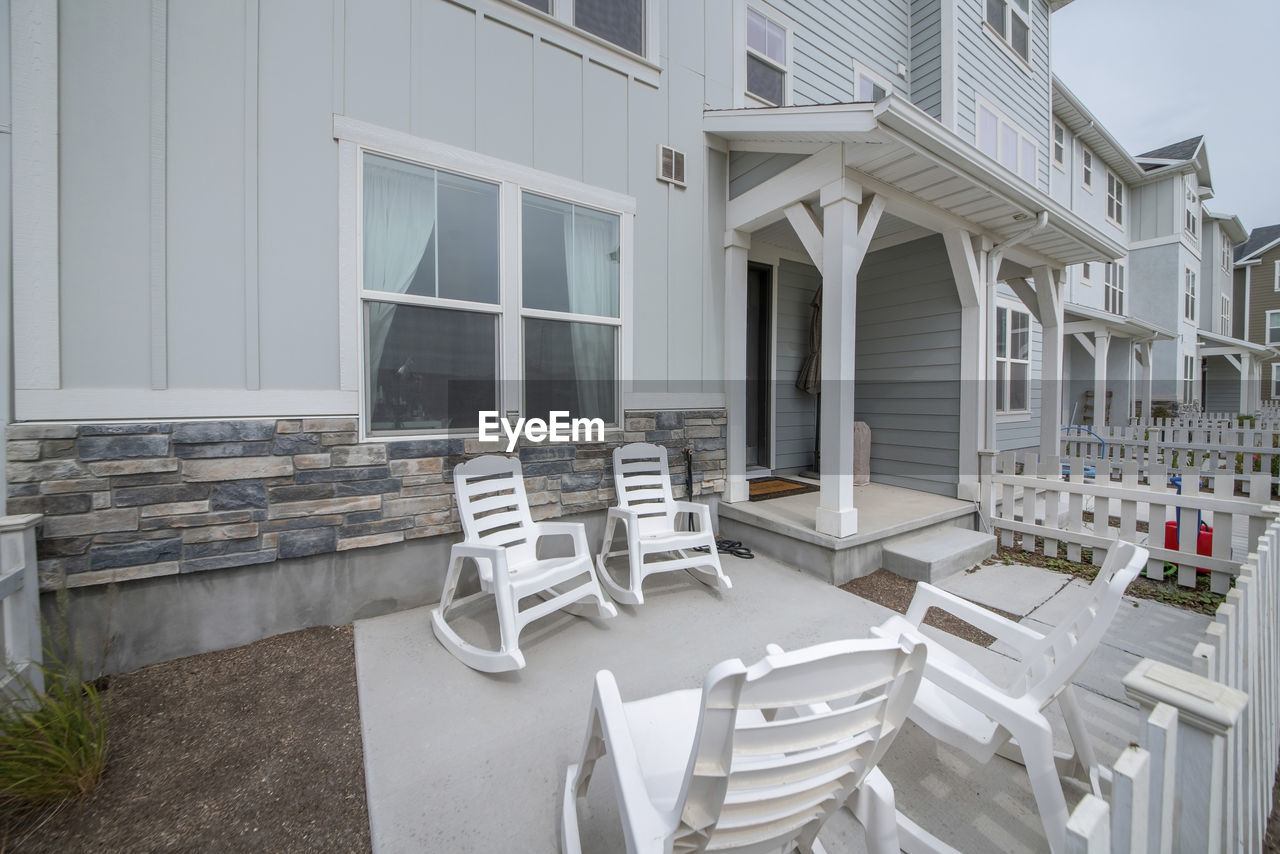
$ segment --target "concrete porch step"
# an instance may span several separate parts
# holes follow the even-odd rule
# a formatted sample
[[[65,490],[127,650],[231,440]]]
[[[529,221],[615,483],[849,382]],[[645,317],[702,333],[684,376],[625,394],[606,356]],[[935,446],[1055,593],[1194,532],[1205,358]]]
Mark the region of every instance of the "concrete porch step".
[[[903,577],[933,583],[982,561],[996,552],[996,538],[992,534],[952,527],[927,531],[896,539],[885,544],[883,550],[883,567]]]

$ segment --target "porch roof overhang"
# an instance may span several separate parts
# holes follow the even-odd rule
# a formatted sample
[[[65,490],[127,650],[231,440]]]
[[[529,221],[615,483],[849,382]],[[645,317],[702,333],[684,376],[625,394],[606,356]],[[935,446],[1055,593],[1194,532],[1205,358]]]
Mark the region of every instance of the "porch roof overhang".
[[[1074,332],[1091,331],[1085,327],[1104,330],[1115,336],[1145,342],[1176,339],[1176,335],[1160,326],[1136,319],[1113,314],[1096,308],[1068,302],[1064,304],[1064,335]]]
[[[1247,355],[1257,359],[1269,359],[1280,358],[1280,348],[1246,341],[1202,330],[1197,331],[1197,354],[1202,357],[1218,355],[1225,356],[1234,356]]]
[[[1077,263],[1123,258],[1126,247],[941,126],[935,119],[895,95],[878,102],[704,111],[704,132],[727,141],[729,149],[814,153],[839,144],[847,177],[886,199],[887,211],[934,230],[964,229],[998,244],[1024,230],[1042,213],[1048,213],[1047,227],[1022,241],[1009,257],[1020,257],[1027,266],[1043,265],[1058,268]],[[783,216],[781,208],[775,214],[763,215],[752,223],[757,228]]]

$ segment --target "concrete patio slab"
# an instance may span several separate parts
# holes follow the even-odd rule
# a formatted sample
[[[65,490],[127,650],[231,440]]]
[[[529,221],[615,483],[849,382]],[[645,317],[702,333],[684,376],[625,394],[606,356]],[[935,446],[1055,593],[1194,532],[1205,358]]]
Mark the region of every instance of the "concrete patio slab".
[[[1046,602],[1063,588],[1070,581],[1070,577],[1047,569],[1015,564],[993,564],[957,574],[942,581],[937,586],[965,599],[1021,616],[1027,615]]]

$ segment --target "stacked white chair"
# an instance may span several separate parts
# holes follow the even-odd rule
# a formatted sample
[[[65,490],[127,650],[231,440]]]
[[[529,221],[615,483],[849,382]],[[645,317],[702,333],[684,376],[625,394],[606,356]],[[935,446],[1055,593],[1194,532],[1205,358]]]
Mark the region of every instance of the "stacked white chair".
[[[603,545],[597,559],[598,576],[614,600],[628,604],[644,604],[642,585],[646,578],[657,573],[684,570],[707,585],[723,590],[731,588],[732,584],[721,568],[709,508],[696,502],[675,500],[672,491],[666,448],[649,443],[633,443],[614,449],[613,468],[618,505],[608,511]],[[630,578],[625,586],[616,583],[605,568],[608,559],[626,554]],[[626,548],[610,552],[619,521],[625,528]],[[677,518],[687,513],[698,523],[691,531],[677,531]],[[674,558],[650,560],[648,556],[672,553]],[[694,551],[700,547],[706,552]]]
[[[596,578],[583,524],[574,523],[536,522],[531,517],[520,461],[515,457],[483,456],[459,465],[454,470],[455,492],[465,540],[453,546],[440,603],[431,613],[433,632],[446,649],[470,667],[487,673],[523,669],[526,660],[519,647],[519,633],[532,621],[560,610],[582,616],[613,617],[617,608],[606,599]],[[463,639],[446,621],[451,609],[466,607],[491,594],[496,607],[500,633],[500,649],[486,650]],[[562,557],[538,558],[537,541],[548,536],[571,537],[574,554]],[[462,567],[468,559],[476,563],[481,591],[456,600]],[[520,600],[535,595],[542,600],[522,610]]]

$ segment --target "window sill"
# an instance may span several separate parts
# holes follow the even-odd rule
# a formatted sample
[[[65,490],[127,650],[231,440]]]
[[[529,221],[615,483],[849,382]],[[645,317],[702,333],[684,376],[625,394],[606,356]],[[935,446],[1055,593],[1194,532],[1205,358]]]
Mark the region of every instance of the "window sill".
[[[612,68],[654,87],[658,87],[663,68],[652,59],[633,52],[560,19],[515,0],[489,0],[479,5],[481,11],[490,17],[508,24],[524,24],[527,31],[608,67]],[[553,28],[553,33],[535,32],[529,25]]]
[[[1032,419],[1030,410],[1019,411],[997,412],[997,424],[1011,423],[1028,422]]]
[[[1094,190],[1091,185],[1086,184],[1082,183],[1080,188],[1091,195],[1094,195]]]
[[[1120,230],[1124,231],[1124,225],[1122,221],[1118,221],[1109,216],[1107,218],[1108,223]]]
[[[987,21],[983,20],[982,27],[987,37],[995,42],[1016,65],[1029,77],[1033,75],[1034,71],[1028,59],[1021,56],[1002,35],[995,31]],[[1029,31],[1029,49],[1031,36]]]

